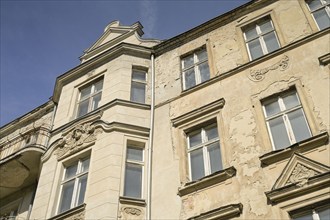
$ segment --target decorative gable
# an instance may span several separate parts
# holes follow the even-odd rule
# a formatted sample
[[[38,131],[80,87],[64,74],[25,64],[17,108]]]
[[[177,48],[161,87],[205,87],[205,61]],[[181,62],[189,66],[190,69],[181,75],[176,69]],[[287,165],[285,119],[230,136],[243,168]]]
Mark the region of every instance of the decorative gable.
[[[275,183],[273,187],[273,189],[277,189],[291,184],[295,184],[299,186],[304,186],[307,182],[309,178],[319,175],[326,172],[330,171],[330,168],[325,165],[319,163],[303,156],[299,154],[295,153],[296,154],[293,154],[291,158],[282,172],[282,173]]]
[[[130,26],[125,26],[121,25],[119,21],[116,20],[107,25],[101,37],[89,48],[85,50],[83,55],[80,58],[82,62],[84,62],[107,50],[108,50],[121,43],[125,43],[137,45],[148,46],[146,47],[153,46],[161,41],[155,40],[146,40],[141,38],[144,33],[142,30],[143,27],[139,21]]]
[[[273,186],[271,191],[265,193],[267,197],[272,204],[275,204],[290,200],[294,198],[296,199],[301,196],[305,196],[306,195],[305,199],[309,197],[313,198],[315,197],[320,198],[324,198],[328,197],[328,190],[330,186],[330,167],[305,157],[299,154],[294,153],[283,170],[281,174]],[[324,193],[323,189],[326,190]]]

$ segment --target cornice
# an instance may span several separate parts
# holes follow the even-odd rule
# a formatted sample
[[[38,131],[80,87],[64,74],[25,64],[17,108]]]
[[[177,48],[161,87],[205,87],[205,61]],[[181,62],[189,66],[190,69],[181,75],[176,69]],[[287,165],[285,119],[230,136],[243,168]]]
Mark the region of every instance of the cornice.
[[[152,49],[148,47],[126,43],[123,42],[104,52],[100,54],[70,70],[58,77],[57,77],[53,94],[53,99],[56,104],[59,99],[61,93],[61,89],[64,84],[73,80],[85,74],[96,66],[104,63],[121,55],[125,54],[144,58],[149,59],[152,52]]]
[[[43,116],[50,112],[54,106],[54,101],[50,100],[45,103],[39,106],[31,111],[16,119],[6,124],[0,128],[0,133],[2,138],[15,130],[19,129],[24,126],[28,124],[32,124]]]
[[[279,0],[251,0],[251,1],[232,10],[228,12],[214,18],[194,28],[174,37],[167,40],[155,46],[154,46],[156,57],[171,50],[195,39],[212,31],[245,15],[249,13],[253,10],[256,10],[260,8],[275,2]]]
[[[119,99],[115,99],[106,104],[101,106],[95,110],[79,118],[73,120],[55,129],[51,132],[52,136],[60,132],[66,131],[67,130],[71,130],[72,127],[77,124],[85,123],[101,119],[102,115],[105,110],[118,105],[120,106],[124,106],[134,108],[145,110],[150,110],[151,106],[147,104],[145,104]]]

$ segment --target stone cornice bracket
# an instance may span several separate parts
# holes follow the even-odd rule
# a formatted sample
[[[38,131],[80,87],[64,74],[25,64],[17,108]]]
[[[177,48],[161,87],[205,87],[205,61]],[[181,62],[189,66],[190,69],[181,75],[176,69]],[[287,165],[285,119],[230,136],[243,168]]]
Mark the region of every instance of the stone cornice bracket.
[[[86,123],[84,124],[80,124],[74,127],[74,129],[68,133],[62,135],[62,139],[59,140],[57,144],[58,147],[56,152],[54,153],[57,155],[57,159],[59,160],[69,155],[71,155],[87,147],[96,141],[96,136],[101,133],[102,133],[102,129],[100,128],[96,128],[96,126],[91,123]]]
[[[269,71],[278,69],[281,71],[282,71],[286,70],[289,66],[289,62],[290,60],[288,56],[286,55],[284,55],[282,59],[278,62],[268,67],[261,69],[256,70],[250,69],[250,73],[248,74],[248,78],[252,81],[257,82],[262,81],[265,77],[266,73],[270,72]]]

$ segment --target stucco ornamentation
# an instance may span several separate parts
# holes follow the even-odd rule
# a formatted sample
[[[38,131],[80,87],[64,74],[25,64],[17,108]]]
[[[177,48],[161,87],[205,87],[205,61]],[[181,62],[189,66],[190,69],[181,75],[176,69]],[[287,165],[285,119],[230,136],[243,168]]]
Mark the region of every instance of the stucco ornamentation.
[[[62,137],[58,144],[58,148],[56,154],[58,158],[59,159],[60,159],[64,156],[72,154],[84,148],[89,144],[94,142],[96,139],[97,134],[101,133],[103,129],[98,128],[97,130],[94,126],[89,123],[88,123],[81,125],[77,125],[72,131]]]
[[[123,207],[123,212],[127,214],[132,215],[140,216],[142,213],[143,212],[139,209],[132,207],[125,207],[124,209]]]
[[[249,75],[248,74],[249,79],[255,82],[261,81],[265,78],[265,74],[272,70],[274,70],[278,69],[281,71],[283,71],[287,69],[289,65],[289,58],[287,55],[283,55],[285,56],[278,62],[268,67],[262,69],[256,70],[251,69]]]
[[[299,186],[301,187],[305,185],[306,185],[307,182],[309,178],[315,176],[319,174],[320,173],[312,169],[306,167],[301,164],[298,163],[292,172],[286,184],[286,185],[294,183]]]

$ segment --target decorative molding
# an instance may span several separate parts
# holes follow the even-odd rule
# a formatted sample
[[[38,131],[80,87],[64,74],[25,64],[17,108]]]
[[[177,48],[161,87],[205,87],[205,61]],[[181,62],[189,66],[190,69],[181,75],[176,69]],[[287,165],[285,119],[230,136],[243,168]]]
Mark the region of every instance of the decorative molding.
[[[196,220],[213,219],[222,220],[226,219],[230,219],[238,216],[242,213],[243,207],[244,206],[240,203],[236,204],[233,204],[220,207],[207,212],[201,213],[200,215],[189,218],[188,220]]]
[[[330,62],[330,53],[329,53],[327,54],[326,54],[318,58],[320,64],[326,66],[324,65],[328,65]]]
[[[280,175],[274,184],[272,188],[272,189],[276,189],[284,187],[290,185],[296,185],[299,187],[301,187],[305,185],[309,178],[319,175],[326,172],[330,171],[330,167],[327,166],[323,164],[317,162],[299,154],[295,153],[294,153],[282,171]]]
[[[325,195],[322,189],[327,189],[330,185],[330,167],[313,160],[301,155],[295,153],[290,159],[284,168],[281,174],[273,186],[271,191],[265,193],[270,202],[273,204],[279,203],[290,200],[290,199],[311,194],[316,191],[320,194],[319,196]]]
[[[146,206],[146,203],[144,199],[142,199],[127,197],[121,196],[120,198],[119,196],[119,201],[121,204],[125,204],[144,207]]]
[[[262,166],[264,167],[275,163],[289,158],[295,153],[302,153],[320,146],[324,145],[328,142],[329,138],[328,132],[324,132],[314,136],[297,143],[294,144],[284,149],[273,151],[265,154],[259,157]]]
[[[287,182],[286,181],[286,185],[293,184],[295,184],[299,186],[300,187],[305,186],[308,181],[309,178],[320,174],[320,172],[318,172],[303,165],[298,163],[291,174]]]
[[[226,101],[222,98],[214,102],[208,104],[189,112],[175,118],[171,119],[172,123],[174,127],[177,127],[191,121],[196,118],[199,118],[208,114],[212,114],[215,112],[219,111],[224,106],[225,102]]]
[[[66,156],[70,155],[85,148],[95,141],[98,134],[102,133],[102,129],[98,128],[94,128],[96,127],[90,123],[88,123],[81,125],[82,124],[77,125],[72,131],[65,135],[64,136],[64,133],[62,138],[58,143],[58,148],[56,153],[57,157],[58,160],[62,159],[65,155]]]
[[[265,77],[265,74],[272,70],[274,70],[278,69],[281,71],[283,71],[287,69],[288,68],[290,59],[289,58],[287,55],[284,55],[282,59],[276,63],[268,67],[262,69],[256,70],[250,69],[250,74],[249,72],[248,78],[253,81],[256,82],[262,81]]]
[[[140,209],[132,207],[126,207],[122,208],[122,211],[127,214],[132,215],[140,216],[142,213],[142,211]]]
[[[234,167],[230,167],[223,170],[214,173],[208,176],[206,176],[199,180],[186,183],[183,187],[179,188],[178,193],[179,196],[184,196],[191,193],[211,186],[216,185],[236,175],[236,170]]]

